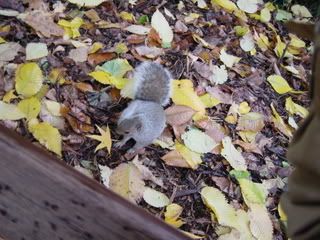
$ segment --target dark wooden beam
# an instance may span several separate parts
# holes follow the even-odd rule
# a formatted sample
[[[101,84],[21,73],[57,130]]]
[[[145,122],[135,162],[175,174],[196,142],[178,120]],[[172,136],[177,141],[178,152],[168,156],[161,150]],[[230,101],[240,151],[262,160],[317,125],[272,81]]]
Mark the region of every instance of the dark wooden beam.
[[[143,210],[121,198],[93,180],[88,178],[33,144],[0,125],[0,237],[9,240],[117,240],[184,240],[188,239],[185,235],[167,225],[160,220]]]

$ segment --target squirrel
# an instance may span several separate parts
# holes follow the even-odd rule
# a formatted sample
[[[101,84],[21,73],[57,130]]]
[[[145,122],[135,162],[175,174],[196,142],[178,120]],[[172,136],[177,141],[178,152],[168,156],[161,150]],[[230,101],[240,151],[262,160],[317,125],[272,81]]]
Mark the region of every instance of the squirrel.
[[[171,91],[171,83],[172,77],[169,71],[161,65],[157,63],[148,61],[142,63],[136,67],[133,76],[133,85],[134,99],[121,114],[117,124],[116,132],[121,135],[123,135],[123,139],[114,146],[119,148],[126,144],[131,138],[135,140],[135,145],[126,152],[129,153],[134,153],[138,150],[150,144],[161,135],[166,125],[166,119],[164,109],[163,107],[169,103]]]

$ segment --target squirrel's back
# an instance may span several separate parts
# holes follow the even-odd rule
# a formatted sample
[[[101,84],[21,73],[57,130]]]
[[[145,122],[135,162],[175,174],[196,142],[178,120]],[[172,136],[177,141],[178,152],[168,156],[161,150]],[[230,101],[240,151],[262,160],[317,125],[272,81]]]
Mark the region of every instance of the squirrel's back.
[[[153,62],[143,62],[136,68],[134,73],[135,89],[135,99],[155,102],[160,104],[163,106],[169,102],[171,89],[171,82],[172,78],[170,72],[161,65],[157,63]]]

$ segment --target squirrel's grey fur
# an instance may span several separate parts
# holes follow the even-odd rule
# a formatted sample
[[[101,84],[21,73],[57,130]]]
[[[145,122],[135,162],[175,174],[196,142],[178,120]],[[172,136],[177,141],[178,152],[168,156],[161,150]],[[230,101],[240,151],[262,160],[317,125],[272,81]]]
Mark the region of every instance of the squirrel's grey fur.
[[[136,143],[128,152],[134,152],[150,144],[161,135],[165,127],[165,120],[166,122],[165,113],[163,107],[169,102],[171,91],[171,83],[172,77],[168,70],[163,67],[159,64],[154,62],[144,62],[135,69],[133,78],[134,82],[134,99],[122,113],[118,121],[117,132],[123,136],[122,140],[115,145],[119,147],[123,146],[129,139],[133,138]]]

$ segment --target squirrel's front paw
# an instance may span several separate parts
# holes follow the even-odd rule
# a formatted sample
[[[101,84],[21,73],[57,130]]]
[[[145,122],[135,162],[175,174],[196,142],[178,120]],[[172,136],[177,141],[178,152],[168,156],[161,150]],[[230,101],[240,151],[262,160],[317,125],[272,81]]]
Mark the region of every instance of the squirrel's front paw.
[[[116,143],[113,145],[117,148],[122,148],[120,147],[124,146],[125,142],[124,141],[120,141]]]

